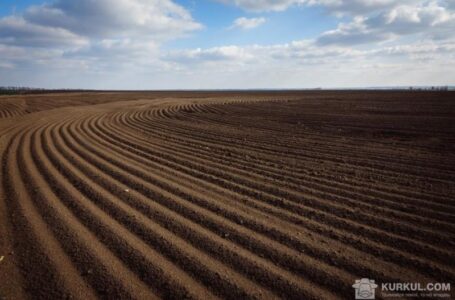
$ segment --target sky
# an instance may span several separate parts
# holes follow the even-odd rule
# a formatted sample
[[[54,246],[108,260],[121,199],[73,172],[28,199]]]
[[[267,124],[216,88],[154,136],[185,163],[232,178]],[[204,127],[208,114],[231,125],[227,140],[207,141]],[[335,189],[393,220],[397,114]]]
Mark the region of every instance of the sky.
[[[126,89],[257,89],[380,87],[392,86],[455,85],[455,0],[199,0],[0,0],[0,86],[22,86],[47,88]]]

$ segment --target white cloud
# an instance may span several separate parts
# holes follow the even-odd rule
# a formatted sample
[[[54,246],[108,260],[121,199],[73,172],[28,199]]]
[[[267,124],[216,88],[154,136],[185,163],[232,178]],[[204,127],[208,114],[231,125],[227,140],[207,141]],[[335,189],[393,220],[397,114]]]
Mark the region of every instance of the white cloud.
[[[174,51],[164,54],[162,58],[167,61],[178,63],[182,66],[188,66],[196,64],[220,64],[227,63],[239,65],[245,63],[254,59],[253,54],[248,47],[230,46],[224,46],[220,47],[216,47],[205,49],[198,48],[196,49],[189,49]]]
[[[56,46],[63,47],[78,47],[86,45],[89,41],[87,39],[63,28],[52,27],[48,27],[30,23],[26,21],[21,17],[6,17],[1,19],[0,20],[0,43],[5,44],[21,46],[46,47],[52,47]]]
[[[232,64],[249,68],[253,65],[290,66],[324,64],[330,65],[351,63],[355,65],[364,60],[368,61],[378,59],[394,59],[398,57],[405,59],[412,59],[413,55],[424,54],[431,54],[440,58],[444,55],[451,54],[450,59],[454,64],[455,52],[455,40],[442,43],[437,43],[430,40],[416,42],[412,44],[403,44],[367,50],[360,50],[352,48],[333,45],[325,46],[319,46],[312,40],[303,40],[299,41],[294,41],[290,43],[270,45],[228,46],[203,49],[199,48],[195,49],[178,50],[170,51],[162,56],[164,60],[173,62],[179,64],[183,67],[193,68],[196,65],[205,65],[215,62],[214,67],[218,67],[221,63]]]
[[[296,4],[302,3],[306,0],[217,0],[217,1],[237,6],[248,11],[258,12],[269,11],[284,11],[289,7]]]
[[[218,47],[163,51],[152,47],[148,49],[132,44],[124,45],[117,41],[106,40],[90,49],[104,54],[107,49],[115,49],[112,59],[78,51],[68,56],[58,57],[41,55],[42,67],[30,74],[29,68],[12,72],[0,72],[0,80],[8,85],[14,76],[19,78],[25,85],[49,87],[85,87],[89,88],[150,89],[179,88],[183,89],[212,88],[283,88],[322,87],[405,85],[430,84],[436,85],[451,84],[450,79],[455,77],[455,39],[443,41],[421,40],[411,43],[405,43],[362,50],[350,47],[332,45],[320,46],[312,40],[304,40],[281,44],[240,46],[236,45]],[[130,60],[125,60],[121,58],[128,55],[128,49],[136,47],[136,51],[132,52]],[[151,51],[153,59],[145,60],[147,51]],[[12,49],[4,49],[4,53],[14,55]],[[118,60],[124,63],[112,65],[111,60]],[[134,64],[139,60],[143,64]]]
[[[23,16],[28,22],[44,26],[62,28],[85,36],[96,37],[113,37],[130,36],[136,34],[156,38],[165,38],[172,37],[201,28],[200,24],[194,21],[188,11],[170,0],[99,0],[95,1],[91,0],[59,0],[53,3],[30,7]]]
[[[235,19],[233,23],[230,27],[230,29],[240,28],[241,29],[252,29],[257,27],[265,23],[267,19],[262,17],[258,18],[249,18],[241,17],[236,19]]]
[[[11,16],[0,18],[0,43],[30,47],[37,47],[48,48],[57,47],[62,48],[86,46],[104,39],[136,39],[145,43],[152,41],[160,43],[186,34],[202,27],[199,23],[195,22],[188,11],[170,0],[118,0],[114,1],[106,0],[80,0],[76,1],[66,0],[59,0],[48,4],[29,7],[22,16]]]
[[[310,6],[320,6],[324,7],[330,11],[336,13],[344,13],[353,14],[370,13],[378,10],[392,7],[406,2],[411,3],[424,2],[420,0],[216,0],[228,4],[234,5],[248,11],[256,12],[273,11],[283,11],[293,6],[301,6],[305,5]]]
[[[332,44],[349,45],[361,44],[384,41],[404,35],[415,34],[427,35],[439,39],[447,39],[455,36],[455,14],[437,2],[435,1],[422,5],[401,5],[371,17],[356,17],[349,23],[340,23],[337,29],[331,30],[324,33],[318,38],[318,43],[322,45]]]
[[[13,66],[15,65],[9,62],[4,62],[0,61],[0,69],[14,69],[15,66]]]
[[[352,22],[348,23],[340,23],[337,29],[327,31],[322,34],[317,40],[318,44],[323,45],[335,44],[342,45],[352,45],[383,41],[391,38],[393,36],[389,33],[387,33],[380,31],[377,32],[370,29],[366,23],[367,18],[361,17],[356,17]]]
[[[357,86],[409,85],[420,84],[450,84],[449,80],[455,73],[455,54],[455,40],[440,42],[425,40],[372,49],[361,50],[349,47],[332,45],[326,46],[320,46],[312,40],[305,40],[288,43],[264,46],[260,45],[217,47],[205,49],[193,49],[173,51],[163,55],[162,59],[173,65],[176,78],[184,78],[185,88],[274,88]]]
[[[402,27],[407,28],[403,31],[414,31],[411,27],[416,26],[419,28],[431,28],[450,21],[455,18],[455,14],[451,13],[448,9],[442,6],[435,1],[433,1],[426,5],[418,6],[402,5],[380,15],[378,18],[372,19],[372,25],[384,25],[391,26],[394,30],[399,31],[403,30]],[[379,24],[374,24],[375,22]]]
[[[199,29],[202,25],[193,20],[192,16],[186,9],[170,0],[80,0],[76,1],[68,0],[57,0],[42,5],[29,7],[22,15],[17,15],[0,18],[0,50],[14,46],[17,53],[27,52],[27,56],[16,56],[7,58],[0,56],[3,65],[14,66],[52,65],[73,68],[91,69],[96,71],[112,69],[135,65],[148,65],[155,64],[160,45],[167,41],[177,38]],[[11,64],[3,63],[6,58]]]
[[[330,11],[336,13],[344,13],[356,15],[359,15],[367,13],[371,13],[379,10],[384,9],[390,8],[407,2],[416,4],[423,1],[417,0],[304,0],[304,3],[311,6],[322,6],[326,7]]]

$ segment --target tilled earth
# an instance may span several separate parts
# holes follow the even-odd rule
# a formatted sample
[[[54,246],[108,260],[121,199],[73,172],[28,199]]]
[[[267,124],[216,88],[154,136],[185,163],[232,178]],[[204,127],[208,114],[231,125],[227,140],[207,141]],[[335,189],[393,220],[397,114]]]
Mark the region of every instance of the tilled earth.
[[[380,282],[455,282],[455,93],[331,91],[325,92],[198,93],[194,92],[78,93],[0,97],[0,299],[91,299],[95,298],[118,299],[276,299],[353,299],[355,279],[368,278]]]

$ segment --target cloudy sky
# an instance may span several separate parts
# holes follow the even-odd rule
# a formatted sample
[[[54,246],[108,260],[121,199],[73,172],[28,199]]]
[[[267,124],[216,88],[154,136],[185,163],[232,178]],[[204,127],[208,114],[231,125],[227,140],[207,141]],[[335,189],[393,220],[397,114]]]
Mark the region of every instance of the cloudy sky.
[[[13,85],[54,88],[141,89],[291,88],[395,86],[404,85],[455,85],[455,0],[156,0],[0,0],[0,86]]]

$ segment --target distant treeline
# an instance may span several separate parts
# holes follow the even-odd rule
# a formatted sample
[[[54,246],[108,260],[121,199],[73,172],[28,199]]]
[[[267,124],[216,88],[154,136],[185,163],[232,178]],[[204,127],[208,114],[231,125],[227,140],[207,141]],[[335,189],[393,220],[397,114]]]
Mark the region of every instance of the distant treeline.
[[[127,90],[101,90],[79,89],[49,89],[25,87],[16,87],[12,86],[4,87],[0,87],[0,95],[37,94],[62,93],[94,92],[143,92],[166,93],[175,93],[179,94],[184,93],[206,93],[210,94],[215,93],[271,93],[278,92],[276,93],[290,92],[288,93],[297,92],[332,92],[336,91],[343,92],[350,92],[375,91],[373,90],[382,91],[447,91],[451,91],[455,90],[455,86],[421,86],[399,87],[388,87],[366,88],[350,88],[336,89],[332,88],[326,89],[322,88],[306,89],[285,89],[281,90],[277,89],[255,89],[245,90],[229,89],[209,90],[211,89],[203,90]]]
[[[438,86],[420,87],[415,87],[411,86],[410,88],[409,86],[409,90],[418,91],[447,91],[449,90],[449,86]]]
[[[28,94],[33,94],[54,93],[75,92],[89,92],[93,90],[73,89],[45,89],[41,88],[19,87],[0,87],[0,95],[7,95]]]

